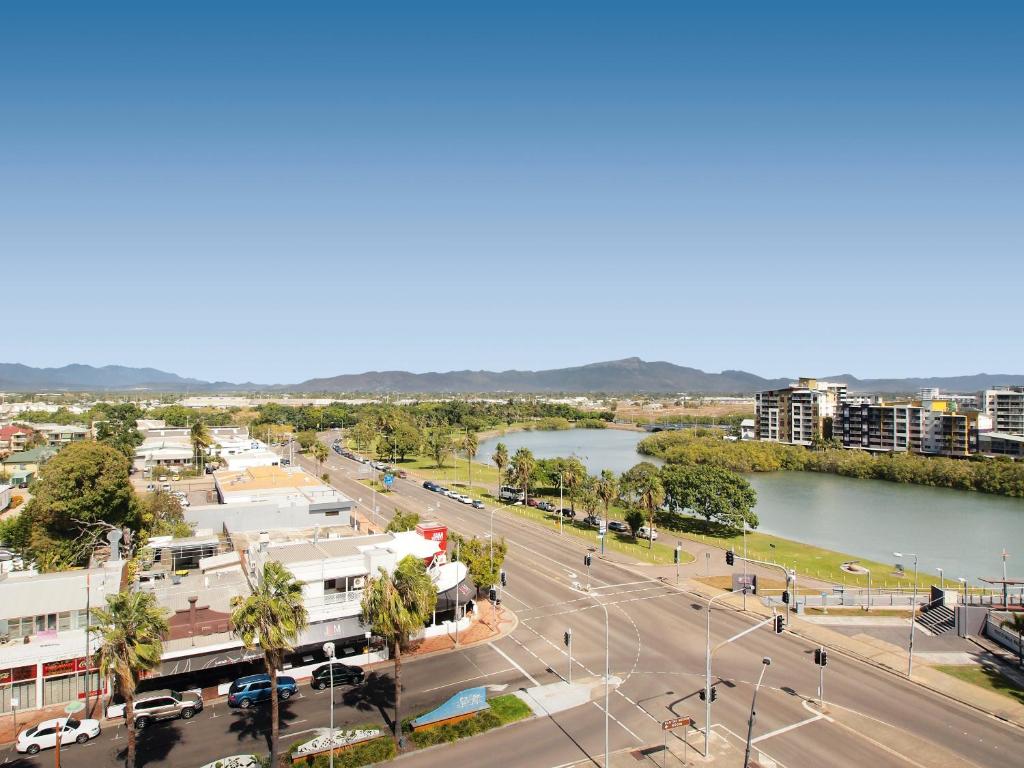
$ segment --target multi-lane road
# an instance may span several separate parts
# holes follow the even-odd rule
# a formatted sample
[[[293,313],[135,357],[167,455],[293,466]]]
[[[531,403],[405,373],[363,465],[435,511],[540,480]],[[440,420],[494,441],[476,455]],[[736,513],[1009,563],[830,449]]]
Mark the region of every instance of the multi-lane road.
[[[702,598],[645,576],[641,565],[594,558],[590,594],[581,594],[572,583],[587,581],[581,560],[587,545],[500,510],[493,514],[494,533],[508,541],[506,604],[520,619],[513,633],[496,641],[403,664],[404,714],[422,711],[466,686],[485,685],[503,691],[556,682],[566,677],[569,661],[561,637],[572,628],[574,676],[600,676],[604,664],[605,606],[609,614],[611,674],[621,681],[611,697],[609,738],[611,751],[661,744],[663,719],[690,714],[702,728],[705,710],[698,694],[704,683],[706,607]],[[1018,764],[1022,731],[888,673],[833,654],[825,673],[829,708],[824,716],[812,703],[817,695],[818,676],[809,644],[789,634],[777,635],[765,626],[724,647],[713,657],[717,697],[713,707],[713,746],[724,740],[742,748],[753,687],[765,656],[772,658],[758,700],[754,745],[782,766],[944,767]],[[483,754],[500,754],[503,768],[544,768],[600,759],[604,749],[604,704],[601,700],[548,717],[539,718],[444,748],[445,760],[474,759]],[[195,766],[225,755],[266,750],[267,712],[235,712],[216,701],[192,721],[160,724],[140,736],[140,765]],[[430,492],[413,479],[396,480],[391,498],[466,535],[487,536],[492,510],[476,510]],[[386,724],[391,714],[390,665],[378,669],[362,687],[335,692],[337,724]],[[329,694],[307,688],[283,706],[283,746],[327,724]],[[125,742],[123,728],[109,728],[94,743],[65,750],[62,761],[71,768],[114,764]],[[336,487],[361,500],[364,513],[369,513],[370,489],[359,482],[363,466],[332,453],[324,465]],[[713,644],[749,628],[755,619],[716,606],[712,618]],[[436,766],[440,755],[434,750],[404,759],[411,766]],[[16,759],[27,766],[48,764],[53,755]],[[700,747],[703,738],[692,732],[689,743]],[[394,506],[382,500],[382,511]]]

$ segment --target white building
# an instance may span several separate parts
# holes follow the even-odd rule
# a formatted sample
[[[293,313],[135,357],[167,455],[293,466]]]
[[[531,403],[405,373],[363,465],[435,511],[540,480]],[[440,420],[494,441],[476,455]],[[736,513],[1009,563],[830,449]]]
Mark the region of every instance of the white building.
[[[1024,386],[1000,386],[992,389],[985,390],[979,394],[979,406],[981,410],[992,418],[994,431],[1010,435],[1024,435]]]

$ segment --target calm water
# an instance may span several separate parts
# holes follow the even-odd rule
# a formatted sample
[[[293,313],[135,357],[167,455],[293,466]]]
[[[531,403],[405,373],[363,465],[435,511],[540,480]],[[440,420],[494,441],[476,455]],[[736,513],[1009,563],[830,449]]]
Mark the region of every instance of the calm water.
[[[1024,576],[1024,500],[966,492],[802,472],[781,472],[748,476],[758,495],[757,513],[762,531],[883,562],[894,562],[893,550],[919,552],[921,570],[943,567],[946,578],[996,576],[1001,573],[1000,553],[1005,545],[1010,553],[1009,575]],[[608,468],[620,473],[643,459],[634,449],[645,433],[606,429],[514,433],[482,442],[476,459],[487,462],[497,442],[505,442],[511,454],[519,447],[528,447],[539,459],[576,454],[592,473]]]

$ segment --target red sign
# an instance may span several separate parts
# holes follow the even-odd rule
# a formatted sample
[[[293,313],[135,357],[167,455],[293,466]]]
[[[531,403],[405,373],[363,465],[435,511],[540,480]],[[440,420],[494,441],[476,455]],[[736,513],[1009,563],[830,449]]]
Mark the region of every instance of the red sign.
[[[35,680],[37,675],[37,669],[35,664],[13,668],[15,669],[12,670],[14,683],[15,682],[31,680]]]
[[[46,677],[83,672],[86,670],[86,658],[78,658],[45,663],[43,665],[43,676]]]
[[[662,729],[666,731],[677,728],[691,725],[693,721],[691,717],[680,717],[667,720],[662,722]]]
[[[446,552],[447,546],[447,536],[448,530],[446,526],[432,522],[418,524],[416,528],[417,532],[425,539],[431,541],[436,542],[442,552]]]

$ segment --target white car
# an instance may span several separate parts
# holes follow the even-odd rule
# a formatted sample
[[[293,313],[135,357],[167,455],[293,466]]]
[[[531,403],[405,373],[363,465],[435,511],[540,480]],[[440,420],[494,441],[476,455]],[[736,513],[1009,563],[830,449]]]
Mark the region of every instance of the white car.
[[[54,748],[56,744],[58,727],[62,730],[61,741],[61,747],[74,743],[83,744],[96,737],[100,734],[100,726],[99,721],[94,719],[76,720],[75,718],[64,717],[42,721],[37,725],[19,733],[16,744],[17,752],[32,755],[36,754],[42,749]]]
[[[646,525],[639,528],[636,533],[636,539],[658,540],[658,534],[657,530],[653,530],[653,533]]]
[[[458,499],[461,503],[466,504],[472,504],[472,498],[467,495],[463,494],[459,495]]]

